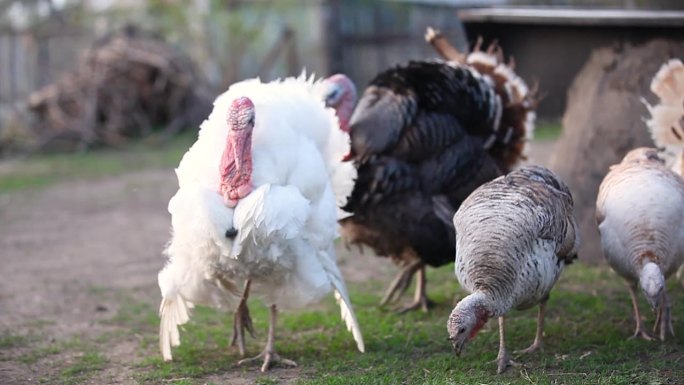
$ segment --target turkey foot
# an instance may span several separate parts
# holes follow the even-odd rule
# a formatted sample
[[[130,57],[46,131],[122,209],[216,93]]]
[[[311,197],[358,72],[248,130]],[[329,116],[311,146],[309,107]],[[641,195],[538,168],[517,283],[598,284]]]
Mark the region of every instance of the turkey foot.
[[[490,362],[493,363],[497,363],[497,374],[501,374],[505,372],[509,367],[514,367],[521,366],[521,364],[513,360],[507,350],[506,351],[505,347],[503,351],[500,350],[496,359]]]
[[[419,260],[411,263],[400,271],[394,279],[380,303],[380,306],[383,306],[390,302],[395,302],[406,292],[411,282],[413,276],[417,271],[423,267],[423,263]]]
[[[415,310],[419,309],[427,314],[429,308],[435,304],[426,296],[426,288],[425,265],[419,268],[417,281],[416,288],[414,296],[414,301],[410,304],[406,306],[400,308],[396,310],[397,314],[403,314],[409,311]]]
[[[264,372],[268,371],[272,364],[279,363],[285,366],[294,367],[298,366],[296,362],[282,357],[276,352],[274,348],[269,349],[267,345],[264,351],[258,355],[254,357],[241,360],[237,363],[240,365],[253,362],[263,358],[263,364],[260,370]]]
[[[252,362],[263,358],[263,364],[261,368],[261,372],[265,372],[270,368],[272,364],[280,363],[286,366],[295,367],[297,366],[296,362],[282,357],[275,351],[274,342],[275,344],[275,327],[277,316],[277,312],[276,305],[271,305],[270,310],[270,319],[268,335],[266,346],[260,354],[252,358],[244,359],[239,361],[238,365]]]
[[[663,292],[660,303],[656,312],[657,313],[656,320],[654,324],[653,333],[657,335],[658,328],[660,330],[659,337],[661,341],[665,341],[666,335],[668,330],[673,337],[675,335],[671,317],[671,303],[669,298],[665,291]]]
[[[538,314],[537,327],[534,341],[528,348],[521,350],[516,351],[513,353],[520,354],[527,354],[532,353],[538,350],[543,349],[543,341],[544,321],[544,317],[545,307],[548,300],[548,295],[540,304]]]
[[[501,374],[506,371],[507,368],[513,366],[520,366],[520,364],[512,360],[510,355],[507,350],[505,346],[505,342],[504,317],[498,317],[499,327],[500,341],[499,352],[497,358],[493,362],[497,362],[497,374]]]
[[[638,338],[641,338],[647,341],[652,341],[655,339],[651,333],[647,330],[642,327],[642,325],[638,325],[633,335],[628,338],[630,340]]]
[[[650,341],[654,340],[654,338],[643,326],[639,310],[638,305],[636,294],[637,287],[635,283],[634,285],[628,285],[628,287],[633,307],[634,316],[636,321],[636,328],[634,333],[629,339],[641,338],[645,340]]]
[[[245,328],[254,339],[255,337],[255,333],[247,304],[251,282],[249,279],[245,283],[242,297],[234,316],[233,335],[230,346],[238,346],[239,353],[241,357],[245,357]]]

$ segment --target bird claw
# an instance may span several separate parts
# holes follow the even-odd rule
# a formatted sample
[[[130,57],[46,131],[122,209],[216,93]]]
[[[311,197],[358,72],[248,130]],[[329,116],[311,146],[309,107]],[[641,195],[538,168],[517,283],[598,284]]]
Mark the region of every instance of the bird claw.
[[[420,269],[421,264],[415,262],[410,265],[402,269],[394,279],[380,303],[381,307],[391,302],[395,302],[406,292],[410,285],[414,274]]]
[[[529,354],[534,352],[538,350],[543,350],[543,343],[535,340],[528,348],[520,350],[514,351],[514,354],[522,355],[525,354]]]
[[[239,353],[241,357],[245,357],[245,335],[244,330],[246,329],[253,338],[256,338],[252,320],[245,300],[243,299],[240,303],[235,313],[233,328],[233,336],[230,345],[232,347],[237,345]]]
[[[410,284],[412,275],[408,275],[404,273],[400,273],[400,275],[392,284],[388,289],[386,293],[380,303],[380,306],[383,306],[391,302],[396,302],[407,290]]]
[[[497,374],[501,374],[505,372],[509,367],[516,366],[521,366],[521,364],[511,359],[510,354],[506,351],[503,352],[499,352],[499,354],[495,360],[491,361],[491,363],[497,363]]]
[[[422,312],[427,313],[430,308],[434,307],[435,303],[425,296],[418,300],[415,300],[410,304],[399,308],[395,310],[396,314],[404,314],[410,311],[416,310],[420,309]]]
[[[649,332],[640,326],[638,326],[634,333],[631,337],[628,338],[628,340],[632,340],[637,338],[641,338],[647,341],[652,341],[655,339],[653,335]]]
[[[281,357],[278,353],[273,350],[267,350],[254,357],[241,360],[237,363],[238,366],[256,361],[263,358],[263,363],[261,368],[261,372],[266,372],[274,364],[279,363],[285,366],[292,367],[296,367],[297,365],[296,361],[291,360]]]

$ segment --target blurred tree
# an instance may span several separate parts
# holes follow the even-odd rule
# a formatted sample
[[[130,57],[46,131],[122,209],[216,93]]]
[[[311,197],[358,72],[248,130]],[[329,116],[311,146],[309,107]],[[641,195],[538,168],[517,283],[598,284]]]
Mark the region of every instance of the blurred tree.
[[[244,76],[254,76],[259,75],[255,72],[259,67],[254,51],[262,51],[275,41],[283,29],[287,27],[287,20],[283,15],[301,5],[303,1],[283,0],[231,1],[211,0],[148,0],[104,11],[99,18],[101,22],[98,28],[108,30],[122,23],[134,23],[163,35],[166,39],[183,47],[202,70],[213,87],[223,88]]]

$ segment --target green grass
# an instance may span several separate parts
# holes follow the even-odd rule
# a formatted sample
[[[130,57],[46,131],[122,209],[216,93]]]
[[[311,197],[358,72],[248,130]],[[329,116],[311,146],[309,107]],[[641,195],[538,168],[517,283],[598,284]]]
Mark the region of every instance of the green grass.
[[[445,323],[455,301],[466,295],[458,287],[450,266],[428,271],[428,290],[436,305],[428,314],[417,312],[401,315],[377,306],[387,279],[348,285],[365,339],[367,353],[357,353],[353,340],[339,319],[339,311],[332,297],[302,311],[282,313],[279,317],[277,347],[279,353],[300,363],[297,370],[284,370],[277,367],[265,374],[259,373],[259,365],[237,366],[238,354],[229,344],[232,330],[232,315],[202,307],[195,308],[191,322],[181,331],[182,345],[174,349],[174,362],[163,362],[158,351],[158,319],[156,305],[141,301],[137,293],[129,290],[94,287],[92,293],[112,304],[112,315],[100,321],[108,331],[85,339],[77,337],[53,342],[38,329],[34,334],[18,335],[5,332],[0,339],[0,352],[19,352],[12,356],[3,355],[3,361],[14,361],[19,365],[47,367],[50,374],[40,380],[47,383],[72,384],[105,382],[106,375],[122,365],[134,369],[131,381],[142,384],[187,384],[228,383],[237,378],[258,384],[294,383],[299,384],[671,384],[684,383],[684,311],[682,289],[673,279],[667,286],[674,305],[673,314],[677,336],[664,343],[628,339],[634,328],[628,294],[622,280],[608,268],[575,264],[566,270],[553,292],[547,309],[545,351],[516,358],[525,366],[512,368],[502,375],[496,375],[493,362],[498,350],[498,329],[494,319],[465,348],[461,357],[455,357],[447,340]],[[527,347],[533,340],[537,309],[525,311],[512,311],[507,319],[507,346],[511,351]],[[247,337],[247,353],[251,356],[260,352],[266,337],[268,314],[266,307],[258,301],[250,301],[250,308],[258,338]],[[135,342],[135,353],[112,363],[107,354],[123,340]],[[642,299],[641,308],[649,326],[655,319]],[[411,295],[405,295],[402,301],[408,301]]]
[[[134,170],[157,168],[171,168],[176,166],[185,152],[196,138],[196,133],[188,132],[173,139],[162,145],[152,145],[145,141],[132,142],[124,149],[107,149],[78,153],[46,154],[37,154],[21,160],[17,159],[2,160],[3,164],[0,168],[0,193],[33,188],[43,187],[59,181],[74,179],[90,179],[122,174]]]
[[[628,294],[621,280],[608,269],[575,265],[568,269],[553,293],[547,311],[545,351],[518,358],[525,367],[514,367],[501,376],[495,375],[495,359],[498,347],[498,328],[492,320],[465,349],[461,358],[454,357],[447,340],[445,323],[456,295],[460,298],[464,293],[459,290],[449,266],[429,273],[429,293],[438,304],[429,314],[412,313],[401,316],[377,307],[381,285],[377,282],[352,286],[351,294],[365,338],[367,351],[364,355],[357,352],[353,340],[340,321],[338,309],[331,298],[313,310],[284,314],[279,318],[277,348],[283,356],[298,361],[301,366],[299,384],[380,384],[397,383],[420,384],[495,384],[544,383],[587,384],[684,383],[684,306],[674,306],[676,337],[664,343],[627,339],[634,330]],[[257,383],[279,383],[279,368],[262,377],[258,372],[258,366],[236,367],[238,356],[228,345],[232,327],[232,316],[199,307],[182,333],[182,345],[174,350],[174,362],[163,362],[155,351],[138,358],[139,383],[156,383],[174,379],[193,380],[187,383],[204,383],[203,378],[232,371],[252,375]],[[532,342],[535,329],[536,309],[521,312],[513,311],[507,319],[507,343],[510,350],[522,349]],[[261,303],[253,302],[250,307],[258,335],[257,341],[248,337],[248,353],[253,356],[261,350],[267,327],[267,311]],[[674,304],[682,304],[681,287],[672,281],[669,288]],[[134,322],[145,324],[150,334],[155,332],[145,316]],[[654,320],[643,301],[642,309],[650,325]],[[141,344],[141,350],[156,349],[156,339],[154,344]]]
[[[87,352],[77,357],[74,362],[70,364],[60,372],[59,379],[59,383],[64,385],[77,384],[81,384],[87,379],[95,373],[104,369],[107,361],[100,353],[94,352]]]
[[[7,349],[19,346],[25,345],[27,342],[27,337],[19,335],[14,334],[8,331],[4,331],[0,336],[0,349]]]

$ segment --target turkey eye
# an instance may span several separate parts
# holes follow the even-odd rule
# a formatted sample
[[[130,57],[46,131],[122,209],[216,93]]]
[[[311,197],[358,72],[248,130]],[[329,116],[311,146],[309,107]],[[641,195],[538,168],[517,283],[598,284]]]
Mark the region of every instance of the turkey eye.
[[[339,91],[336,89],[334,89],[328,96],[326,99],[326,101],[328,104],[332,104],[333,103],[337,100]]]
[[[464,333],[466,331],[465,327],[461,327],[458,331],[459,334]]]

